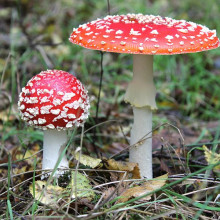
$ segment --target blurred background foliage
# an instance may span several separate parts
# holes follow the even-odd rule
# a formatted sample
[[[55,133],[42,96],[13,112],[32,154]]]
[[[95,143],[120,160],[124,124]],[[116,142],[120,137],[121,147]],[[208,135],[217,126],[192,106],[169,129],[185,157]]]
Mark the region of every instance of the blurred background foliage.
[[[108,15],[107,0],[31,0],[0,0],[0,63],[1,83],[1,102],[0,110],[4,110],[8,103],[14,104],[14,109],[16,113],[16,105],[19,92],[31,77],[43,70],[53,68],[65,70],[77,76],[87,86],[92,102],[92,115],[94,117],[100,73],[100,53],[71,44],[68,39],[74,26]],[[219,110],[220,106],[220,49],[200,53],[168,56],[155,56],[154,68],[157,91],[157,102],[159,109],[157,113],[166,121],[167,115],[173,115],[181,120],[188,120],[192,118],[206,120],[215,120],[220,118]],[[196,1],[186,0],[182,1],[170,0],[126,0],[109,0],[111,14],[136,13],[151,14],[171,17],[177,19],[183,19],[199,23],[217,31],[218,36],[220,32],[220,0],[200,0]],[[123,102],[123,97],[126,87],[132,76],[132,56],[124,54],[104,53],[104,76],[100,107],[100,115],[108,119],[125,114],[132,114],[130,106]],[[155,123],[161,121],[161,117],[154,116]]]
[[[1,0],[0,9],[1,28],[0,37],[0,72],[5,74],[1,78],[1,91],[9,91],[9,96],[14,104],[17,100],[17,95],[21,88],[32,76],[43,70],[53,68],[66,70],[76,75],[88,88],[93,101],[97,98],[100,69],[100,52],[88,50],[72,44],[67,40],[73,28],[81,24],[108,15],[107,1],[103,0],[51,0],[47,1],[39,0]],[[173,112],[180,116],[198,118],[207,120],[220,118],[219,111],[220,103],[219,99],[220,93],[220,49],[193,54],[166,56],[155,56],[155,81],[158,92],[157,97],[159,112]],[[187,0],[183,1],[169,0],[129,0],[125,1],[119,0],[110,0],[110,14],[136,13],[151,14],[171,17],[177,19],[185,19],[205,25],[212,29],[216,29],[220,34],[220,0],[201,0],[195,1]],[[131,107],[123,102],[123,95],[128,82],[132,76],[132,56],[122,54],[104,53],[104,77],[101,104],[101,114],[106,115],[110,108],[116,108],[119,113]]]

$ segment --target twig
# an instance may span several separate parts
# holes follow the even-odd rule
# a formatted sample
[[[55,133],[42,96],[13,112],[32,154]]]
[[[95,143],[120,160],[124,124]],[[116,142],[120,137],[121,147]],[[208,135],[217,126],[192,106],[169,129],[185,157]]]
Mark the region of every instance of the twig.
[[[120,122],[117,121],[119,120],[107,120],[109,121],[102,122],[91,127],[86,130],[85,130],[84,134],[85,134],[96,127],[98,127],[106,124],[112,122],[117,123],[119,126],[123,135],[123,136],[128,144],[129,144],[129,140],[128,142],[127,138],[124,133],[122,126]]]
[[[6,70],[9,60],[11,56],[11,53],[9,53],[6,60],[3,71],[2,72],[1,80],[0,84],[0,88],[2,91],[3,86],[3,82]]]
[[[103,75],[103,53],[101,50],[100,55],[101,53],[101,59],[100,63],[101,67],[100,72],[100,76],[99,89],[98,98],[96,106],[96,109],[95,124],[99,123],[98,122],[98,117],[99,107],[101,92],[102,85]],[[99,153],[96,146],[96,129],[94,129],[93,132],[93,147],[98,158],[99,157],[100,157]]]
[[[162,124],[157,126],[149,132],[146,134],[141,138],[140,139],[139,141],[134,144],[130,146],[127,147],[121,151],[117,153],[116,153],[109,158],[110,159],[116,156],[129,149],[132,147],[137,147],[141,144],[146,140],[150,138],[151,138],[153,137],[148,135],[153,134],[153,132],[157,130],[161,127],[163,126],[167,126],[167,125],[172,127],[176,129],[178,130],[176,131],[178,131],[183,142],[184,144],[184,139],[179,129],[180,128],[178,128],[175,126],[169,123],[164,123]]]
[[[186,161],[187,159],[182,157],[172,156],[167,155],[163,154],[161,154],[155,153],[157,154],[153,154],[153,157],[163,158],[170,159],[171,157],[176,160]],[[189,162],[192,163],[199,165],[206,166],[207,164],[197,161],[196,161],[189,159]]]
[[[42,46],[38,45],[37,44],[36,48],[40,53],[45,62],[48,67],[48,68],[52,68],[53,66],[52,62],[50,60],[47,55]]]
[[[111,1],[107,0],[107,5],[108,15],[110,15],[110,2]]]

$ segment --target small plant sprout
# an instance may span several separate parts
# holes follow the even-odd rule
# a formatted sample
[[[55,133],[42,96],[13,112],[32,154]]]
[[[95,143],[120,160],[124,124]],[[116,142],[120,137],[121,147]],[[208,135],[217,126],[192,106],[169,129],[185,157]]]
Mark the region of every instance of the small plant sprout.
[[[134,114],[134,123],[131,131],[130,150],[130,161],[138,163],[141,171],[141,176],[152,179],[152,140],[151,136],[152,126],[152,110],[158,109],[155,101],[156,91],[153,80],[153,55],[168,55],[198,52],[213,49],[219,47],[219,39],[217,38],[215,30],[210,30],[206,27],[192,22],[188,22],[184,20],[175,20],[171,18],[151,15],[133,14],[124,15],[106,16],[105,18],[96,20],[79,26],[79,28],[74,29],[70,37],[71,42],[90,49],[112,52],[133,54],[133,78],[128,87],[125,96],[125,101],[132,105]]]
[[[40,73],[32,78],[22,90],[19,97],[18,107],[20,111],[21,117],[28,125],[44,130],[43,151],[43,159],[42,168],[43,170],[50,169],[54,169],[59,158],[60,162],[55,173],[56,178],[64,172],[58,168],[69,168],[68,161],[65,155],[62,157],[61,153],[64,151],[67,141],[67,131],[83,125],[89,114],[89,110],[90,106],[87,91],[78,79],[69,73],[61,70],[47,70]]]

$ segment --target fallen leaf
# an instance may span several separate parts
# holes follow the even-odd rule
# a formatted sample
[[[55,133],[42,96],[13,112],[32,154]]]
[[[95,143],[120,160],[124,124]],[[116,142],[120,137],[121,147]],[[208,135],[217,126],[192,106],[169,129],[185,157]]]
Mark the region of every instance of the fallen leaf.
[[[109,160],[105,160],[104,163],[105,167],[110,170],[115,170],[126,171],[133,175],[132,176],[131,178],[135,179],[139,179],[141,178],[140,173],[139,167],[137,163],[121,161],[116,161],[113,159],[107,159]]]
[[[143,195],[151,192],[162,187],[166,183],[168,176],[168,174],[166,174],[148,181],[144,183],[140,186],[138,186],[131,188],[128,189],[122,193],[118,201],[118,203],[126,202],[127,201],[131,198],[135,197],[139,197]],[[146,201],[150,200],[152,195],[149,195],[141,199],[142,201]]]
[[[23,152],[22,147],[17,148],[14,152],[13,150],[13,159],[16,160],[25,160],[28,164],[33,165],[33,161],[35,157],[36,158],[38,162],[41,159],[40,156],[41,155],[36,153],[40,152],[41,148],[40,148],[39,144],[34,144],[31,148],[30,150],[29,148],[25,151],[25,155]]]
[[[90,202],[95,196],[95,194],[90,183],[89,179],[84,175],[78,172],[72,171],[71,174],[71,179],[70,183],[67,187],[71,193],[71,198],[76,198],[74,197],[81,198],[87,198]],[[75,191],[76,189],[77,191],[77,192]]]
[[[101,161],[102,161],[101,159],[93,158],[89,156],[81,154],[81,157],[78,151],[77,153],[74,154],[75,159],[78,160],[79,160],[80,163],[86,166],[88,166],[92,168],[95,168],[101,165]]]
[[[48,185],[46,181],[36,181],[35,184],[35,199],[41,202],[41,203],[55,207],[58,205],[59,200],[63,197],[64,197],[65,191],[65,189],[61,187],[52,185],[50,184]],[[34,198],[34,188],[32,183],[29,187],[30,192]]]
[[[65,188],[62,187],[49,184],[45,181],[36,181],[35,184],[35,199],[39,201],[44,204],[49,205],[53,207],[56,207],[61,199],[67,200],[71,195],[71,198],[75,198],[76,194],[75,189],[77,190],[77,198],[82,198],[87,200],[85,201],[91,201],[95,196],[95,194],[90,183],[90,182],[86,176],[78,172],[73,171],[72,173],[71,171],[71,179],[69,185]],[[29,187],[30,192],[34,198],[34,196],[33,183]],[[75,182],[75,178],[76,176],[76,180]]]
[[[203,144],[203,148],[206,160],[209,165],[211,164],[215,164],[219,162],[220,162],[220,154],[218,154],[214,152],[213,152],[210,150],[204,145]],[[220,173],[220,165],[218,165],[214,167],[213,170],[215,172]]]

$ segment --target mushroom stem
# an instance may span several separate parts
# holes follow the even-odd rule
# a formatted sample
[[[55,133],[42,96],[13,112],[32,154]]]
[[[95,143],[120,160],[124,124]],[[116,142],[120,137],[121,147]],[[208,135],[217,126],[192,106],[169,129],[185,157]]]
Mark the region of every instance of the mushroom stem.
[[[131,134],[130,145],[134,145],[134,146],[130,148],[129,155],[129,161],[132,162],[138,163],[140,169],[141,177],[151,179],[152,177],[152,139],[151,135],[152,127],[152,112],[149,107],[143,107],[141,108],[133,107],[134,118],[134,122],[132,127]]]
[[[67,132],[65,131],[49,130],[45,130],[44,132],[43,151],[43,159],[42,168],[43,170],[48,169],[54,169],[58,159],[60,159],[62,151],[63,151],[67,142]],[[67,168],[69,167],[67,159],[65,153],[63,157],[62,157],[60,162],[57,168]],[[57,170],[55,173],[55,174],[56,177],[65,172]]]
[[[141,177],[151,179],[152,177],[152,134],[150,133],[152,130],[152,110],[157,109],[155,100],[156,92],[153,80],[153,56],[149,55],[134,55],[133,60],[133,78],[127,89],[125,97],[125,101],[127,101],[133,106],[134,120],[133,126],[131,132],[131,136],[130,145],[139,144],[130,148],[129,157],[129,161],[132,162],[138,163],[140,169]],[[144,140],[138,143],[144,136]]]

